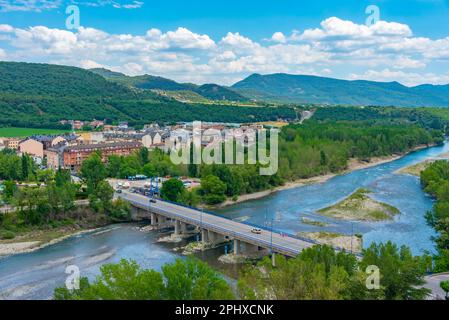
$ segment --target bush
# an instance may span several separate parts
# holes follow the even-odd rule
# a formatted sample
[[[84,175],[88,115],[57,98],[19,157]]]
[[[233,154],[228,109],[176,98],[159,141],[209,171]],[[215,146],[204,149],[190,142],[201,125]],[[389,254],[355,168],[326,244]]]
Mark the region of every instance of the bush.
[[[4,240],[8,240],[16,238],[15,237],[15,233],[11,231],[4,231],[0,234],[0,238]]]

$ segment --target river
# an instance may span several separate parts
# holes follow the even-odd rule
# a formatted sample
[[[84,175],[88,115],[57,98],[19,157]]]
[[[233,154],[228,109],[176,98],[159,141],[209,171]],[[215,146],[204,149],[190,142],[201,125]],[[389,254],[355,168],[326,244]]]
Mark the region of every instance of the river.
[[[443,145],[414,152],[398,160],[335,177],[323,183],[303,186],[278,192],[264,198],[242,203],[219,210],[222,214],[231,218],[263,225],[272,220],[274,221],[274,229],[290,233],[302,231],[330,231],[348,234],[355,233],[362,233],[365,247],[374,242],[383,242],[391,240],[400,245],[408,245],[416,254],[435,251],[431,238],[435,233],[426,223],[424,216],[426,211],[431,209],[433,202],[427,195],[422,192],[418,178],[408,175],[400,175],[393,173],[399,169],[449,151],[449,142]],[[70,238],[52,246],[30,253],[0,258],[0,299],[51,299],[55,287],[64,285],[66,277],[65,270],[68,265],[75,265],[79,268],[81,275],[92,278],[99,273],[100,266],[105,263],[116,262],[123,258],[134,259],[145,268],[159,269],[164,264],[183,256],[172,249],[179,245],[156,242],[160,235],[156,232],[145,233],[139,231],[135,223],[111,226],[89,233]],[[372,189],[372,197],[397,207],[401,212],[393,221],[376,223],[358,222],[343,222],[317,215],[314,211],[333,204],[345,198],[360,187]],[[197,255],[214,267],[232,277],[239,269],[235,266],[224,266],[215,259],[224,252],[223,247]],[[317,227],[301,223],[301,217],[327,222],[327,227]]]

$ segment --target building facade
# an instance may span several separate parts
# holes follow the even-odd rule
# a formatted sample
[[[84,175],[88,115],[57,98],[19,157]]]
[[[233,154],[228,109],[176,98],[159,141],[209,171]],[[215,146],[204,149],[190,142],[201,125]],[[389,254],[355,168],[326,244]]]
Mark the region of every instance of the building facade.
[[[143,145],[139,142],[115,142],[113,143],[93,144],[85,145],[69,146],[64,149],[63,156],[63,167],[70,170],[75,172],[79,170],[82,164],[92,153],[96,152],[100,152],[103,162],[106,163],[109,156],[113,155],[122,156],[127,156],[139,150]]]

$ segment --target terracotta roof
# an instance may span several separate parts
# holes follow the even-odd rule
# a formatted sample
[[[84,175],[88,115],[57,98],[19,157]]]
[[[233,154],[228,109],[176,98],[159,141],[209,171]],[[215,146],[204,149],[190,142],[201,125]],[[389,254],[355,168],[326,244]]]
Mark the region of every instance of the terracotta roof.
[[[95,149],[93,150],[112,148],[136,148],[141,147],[141,143],[139,142],[116,142],[112,143],[108,143],[94,144],[82,145],[70,146],[65,149],[65,151],[75,151],[84,150]]]

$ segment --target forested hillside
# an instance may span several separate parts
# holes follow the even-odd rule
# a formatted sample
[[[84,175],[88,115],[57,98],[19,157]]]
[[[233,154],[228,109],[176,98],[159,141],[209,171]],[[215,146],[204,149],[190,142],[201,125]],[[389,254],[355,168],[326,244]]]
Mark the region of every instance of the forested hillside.
[[[205,84],[200,86],[190,83],[181,83],[165,78],[151,75],[129,76],[101,68],[97,68],[95,69],[91,69],[91,71],[100,75],[109,80],[140,89],[172,91],[190,91],[198,94],[205,98],[212,100],[246,101],[249,99],[228,88],[215,84]]]
[[[126,85],[109,81],[97,74],[83,69],[72,67],[44,64],[4,62],[0,62],[0,111],[2,115],[0,119],[0,126],[44,127],[50,128],[59,126],[58,122],[63,119],[76,119],[80,120],[105,119],[110,122],[122,120],[128,121],[132,124],[142,124],[152,121],[168,122],[197,120],[212,121],[246,122],[272,120],[280,118],[295,118],[295,112],[289,108],[264,108],[236,107],[217,105],[185,104],[172,99],[160,96],[151,91],[130,87]],[[120,78],[120,73],[114,75]]]
[[[296,103],[311,103],[339,105],[364,105],[416,107],[421,106],[449,106],[449,85],[442,86],[426,85],[414,87],[408,87],[396,82],[381,82],[358,80],[352,81],[306,75],[274,74],[266,75],[254,74],[231,86],[231,88],[248,97],[261,100]]]

